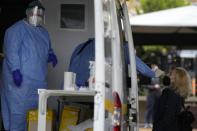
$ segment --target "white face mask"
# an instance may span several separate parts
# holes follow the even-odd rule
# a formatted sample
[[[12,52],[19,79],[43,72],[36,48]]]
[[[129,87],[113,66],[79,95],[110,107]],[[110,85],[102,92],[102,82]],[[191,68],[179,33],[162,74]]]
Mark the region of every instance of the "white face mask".
[[[34,26],[38,26],[42,24],[43,22],[43,18],[39,16],[30,16],[28,19],[29,24],[33,25]]]
[[[33,7],[35,8],[29,9],[28,9],[26,13],[27,15],[27,20],[29,23],[30,24],[34,26],[38,26],[42,24],[43,23],[44,11],[42,9],[38,9],[38,6]]]

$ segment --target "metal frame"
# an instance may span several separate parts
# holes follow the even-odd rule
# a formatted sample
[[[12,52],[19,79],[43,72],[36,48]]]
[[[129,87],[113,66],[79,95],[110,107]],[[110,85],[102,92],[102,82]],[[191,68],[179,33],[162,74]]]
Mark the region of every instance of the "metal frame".
[[[46,129],[46,121],[47,105],[47,99],[51,96],[93,96],[97,93],[94,91],[74,91],[58,90],[50,90],[42,89],[38,89],[39,99],[39,104],[38,121],[38,131],[45,131]]]
[[[55,90],[38,89],[39,99],[38,131],[45,131],[46,129],[46,115],[47,99],[51,96],[94,96],[94,117],[93,130],[96,131],[104,131],[105,129],[105,61],[104,38],[104,25],[103,16],[104,18],[103,9],[103,4],[104,0],[94,0],[95,24],[95,65],[96,69],[95,76],[95,91],[77,91]],[[130,64],[131,72],[132,87],[130,95],[130,102],[132,107],[130,112],[136,114],[137,118],[137,121],[132,123],[131,124],[134,131],[138,131],[139,130],[138,125],[138,96],[137,77],[135,59],[135,55],[134,51],[133,40],[130,26],[128,13],[127,8],[125,1],[124,0],[123,6],[122,4],[124,15],[124,27],[128,39],[129,47]],[[117,37],[118,29],[116,26],[118,21],[113,21],[114,26],[116,31],[115,34],[112,34],[113,42],[113,44],[117,44],[117,46],[121,44],[116,42],[121,40],[115,37]],[[114,81],[119,81],[113,86],[118,86],[114,89],[117,90],[122,96],[121,90],[123,89],[120,89],[123,81],[120,81],[119,76],[116,77],[118,78],[114,79],[113,77]],[[118,73],[122,73],[122,70],[120,69],[122,65],[119,65],[120,59],[116,62],[118,66],[114,67],[114,69],[118,69],[120,71],[114,73],[114,74],[118,75]],[[113,47],[115,51],[120,50],[119,47],[115,47],[116,45]],[[116,53],[115,54],[114,52],[113,57],[118,57]],[[117,14],[112,10],[113,16]],[[115,5],[114,0],[110,1],[113,2],[113,6]]]
[[[136,65],[135,58],[135,54],[133,38],[132,32],[131,30],[129,18],[127,6],[125,2],[124,2],[122,6],[123,6],[124,18],[124,29],[125,29],[128,41],[129,55],[130,60],[131,78],[131,91],[129,91],[129,101],[131,106],[130,111],[130,120],[131,118],[130,125],[130,130],[135,131],[139,131],[139,108],[138,91],[137,76]]]
[[[96,131],[104,131],[105,110],[104,104],[105,98],[105,63],[104,44],[104,32],[103,13],[103,0],[94,0],[94,9],[95,16],[94,14],[95,20],[95,66],[96,70],[95,75],[95,89],[97,93],[94,98],[94,119],[93,130]]]

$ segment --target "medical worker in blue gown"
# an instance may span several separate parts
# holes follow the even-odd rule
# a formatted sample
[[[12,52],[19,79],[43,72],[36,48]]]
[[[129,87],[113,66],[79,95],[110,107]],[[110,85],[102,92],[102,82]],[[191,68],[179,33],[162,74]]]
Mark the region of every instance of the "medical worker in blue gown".
[[[12,26],[6,30],[4,41],[4,51],[5,57],[3,65],[3,87],[1,96],[2,106],[2,112],[3,118],[4,128],[9,131],[26,131],[26,115],[28,110],[37,108],[38,104],[38,95],[37,90],[41,88],[46,88],[47,86],[46,80],[47,70],[47,63],[52,63],[53,68],[57,64],[57,60],[55,55],[52,49],[48,32],[41,26],[44,16],[44,8],[39,1],[32,1],[28,6],[26,10],[26,14],[27,18],[17,22]]]
[[[87,82],[89,78],[89,61],[95,61],[95,40],[94,38],[90,38],[89,40],[77,46],[72,55],[71,58],[69,67],[69,71],[74,72],[77,74],[76,77],[76,82],[77,86],[88,86],[88,84]],[[136,65],[137,71],[141,73],[141,74],[151,78],[155,77],[155,72],[144,63],[141,59],[136,56]],[[130,63],[129,58],[128,43],[125,43],[124,45],[124,49],[126,53],[125,54],[125,58],[126,64],[128,64]]]

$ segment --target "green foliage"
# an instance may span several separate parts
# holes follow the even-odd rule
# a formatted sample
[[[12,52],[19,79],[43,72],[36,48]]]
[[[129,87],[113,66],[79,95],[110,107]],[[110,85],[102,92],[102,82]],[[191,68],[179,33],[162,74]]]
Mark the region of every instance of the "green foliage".
[[[144,13],[155,11],[166,9],[178,7],[183,6],[190,4],[188,0],[140,0],[141,4],[141,7]]]
[[[149,52],[150,50],[150,52],[155,51],[160,51],[165,49],[166,51],[168,48],[168,46],[161,46],[157,45],[159,46],[155,45],[150,45],[148,46],[143,46],[143,48],[145,52]]]

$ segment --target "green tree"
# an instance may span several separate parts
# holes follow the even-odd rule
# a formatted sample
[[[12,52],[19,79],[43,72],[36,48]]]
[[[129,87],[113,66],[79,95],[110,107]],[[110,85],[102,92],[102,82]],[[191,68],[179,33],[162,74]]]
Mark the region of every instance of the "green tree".
[[[190,4],[188,0],[140,0],[141,5],[141,9],[142,9],[144,13],[155,11],[166,9],[178,7],[183,6]]]

